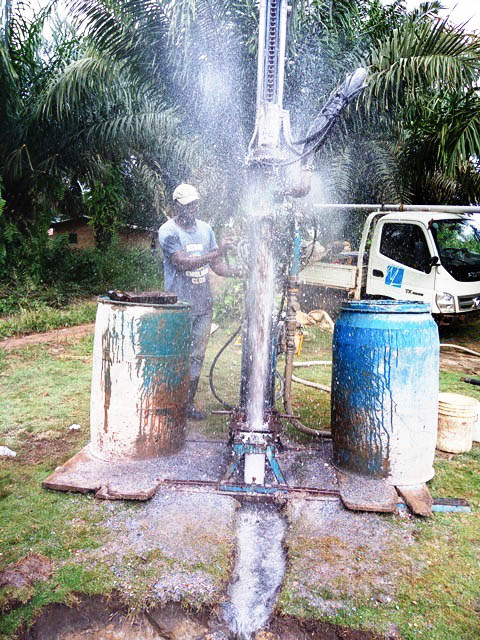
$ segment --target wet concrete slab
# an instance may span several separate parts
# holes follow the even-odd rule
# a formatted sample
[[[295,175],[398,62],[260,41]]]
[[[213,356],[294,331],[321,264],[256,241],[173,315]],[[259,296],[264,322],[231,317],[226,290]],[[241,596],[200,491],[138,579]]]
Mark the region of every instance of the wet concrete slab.
[[[107,499],[127,499],[146,500],[152,497],[165,480],[196,481],[218,481],[231,456],[225,442],[193,440],[187,440],[182,450],[178,453],[149,460],[131,461],[104,461],[92,455],[88,445],[48,477],[41,485],[45,488],[66,491],[95,492],[96,497]]]
[[[335,469],[331,463],[332,455],[332,446],[331,441],[326,440],[314,446],[286,446],[283,452],[280,452],[277,457],[288,484],[292,486],[334,491],[338,489],[337,479]]]
[[[370,478],[356,474],[337,471],[337,476],[340,488],[340,494],[343,504],[350,510],[390,513],[396,512],[398,497],[394,486],[384,480],[377,478]]]
[[[55,471],[42,483],[44,488],[63,491],[94,492],[97,498],[147,500],[151,498],[163,484],[171,485],[176,482],[180,485],[196,484],[198,489],[211,490],[215,488],[213,485],[220,483],[231,459],[231,448],[226,440],[208,440],[193,436],[187,439],[184,447],[180,452],[150,460],[132,461],[104,461],[92,455],[88,445]],[[335,471],[331,463],[331,442],[324,442],[314,446],[285,446],[283,450],[278,452],[277,458],[289,487],[331,491],[336,491],[338,487]],[[276,483],[272,472],[268,469],[266,477],[266,485],[274,487]],[[229,483],[243,482],[241,468]]]

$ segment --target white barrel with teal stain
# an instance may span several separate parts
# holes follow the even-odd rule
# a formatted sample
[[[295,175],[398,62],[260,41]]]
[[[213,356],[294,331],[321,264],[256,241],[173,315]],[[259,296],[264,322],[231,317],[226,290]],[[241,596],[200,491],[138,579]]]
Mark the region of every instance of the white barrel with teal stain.
[[[333,351],[331,417],[334,465],[339,469],[373,478],[381,478],[393,485],[413,485],[428,481],[434,476],[433,463],[436,443],[439,381],[439,344],[438,329],[430,313],[429,304],[386,300],[365,300],[344,303],[334,331]]]
[[[190,366],[191,313],[189,305],[183,303],[169,304],[143,304],[111,301],[107,298],[100,298],[97,311],[93,355],[90,421],[91,441],[89,447],[93,455],[104,460],[144,460],[178,451],[185,442],[186,420]]]

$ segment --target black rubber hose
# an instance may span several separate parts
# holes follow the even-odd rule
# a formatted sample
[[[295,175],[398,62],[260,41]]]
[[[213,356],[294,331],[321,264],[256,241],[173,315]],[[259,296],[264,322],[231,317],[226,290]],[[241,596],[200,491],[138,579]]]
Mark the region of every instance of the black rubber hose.
[[[276,327],[277,329],[280,322],[283,311],[285,301],[286,297],[286,283],[283,288],[283,290],[280,304],[276,319]]]
[[[218,360],[224,351],[233,341],[241,330],[242,326],[241,324],[237,329],[217,353],[212,362],[209,373],[209,383],[211,391],[216,400],[226,409],[231,411],[234,407],[230,405],[226,402],[220,398],[216,391],[213,380],[214,372],[215,367]]]
[[[462,381],[473,385],[480,386],[480,379],[478,378],[465,377],[460,379],[462,380]]]

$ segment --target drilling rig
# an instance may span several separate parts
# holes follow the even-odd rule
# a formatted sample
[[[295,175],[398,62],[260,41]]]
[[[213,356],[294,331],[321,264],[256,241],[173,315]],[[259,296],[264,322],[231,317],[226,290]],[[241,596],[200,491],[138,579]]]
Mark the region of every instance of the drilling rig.
[[[366,70],[359,68],[332,94],[302,140],[292,141],[289,111],[283,108],[284,77],[287,23],[290,8],[287,0],[261,0],[259,10],[259,26],[256,113],[255,126],[246,157],[249,191],[246,195],[249,221],[248,242],[249,249],[248,280],[246,288],[246,315],[243,336],[240,408],[233,410],[230,430],[234,456],[224,479],[229,489],[228,481],[244,459],[244,485],[262,487],[265,483],[265,465],[267,460],[279,485],[286,484],[275,456],[275,449],[280,446],[281,418],[296,419],[290,412],[281,415],[275,411],[275,378],[277,345],[274,328],[274,290],[277,267],[275,242],[280,227],[287,225],[289,199],[306,195],[310,189],[311,159],[322,144],[339,114],[365,87]],[[295,295],[300,249],[298,230],[294,222],[292,244],[294,248],[289,283],[290,294]],[[300,183],[293,185],[287,183],[286,168],[294,164],[300,164]],[[287,350],[293,347],[292,327],[295,332],[295,316],[290,310],[290,318],[287,317]]]

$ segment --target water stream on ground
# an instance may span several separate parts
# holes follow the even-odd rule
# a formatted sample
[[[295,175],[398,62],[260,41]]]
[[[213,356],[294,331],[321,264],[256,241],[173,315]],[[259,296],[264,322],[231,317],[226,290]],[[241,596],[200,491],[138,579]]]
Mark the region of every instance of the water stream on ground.
[[[283,547],[283,540],[286,529],[286,525],[277,508],[272,505],[260,504],[247,504],[240,509],[237,522],[237,558],[232,580],[228,592],[230,600],[224,607],[223,616],[233,634],[239,640],[250,640],[255,632],[266,625],[271,615],[276,597],[282,581],[285,569],[285,555]]]

